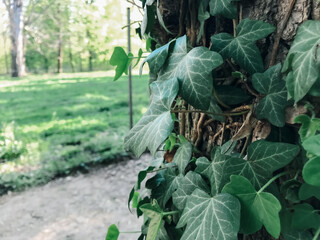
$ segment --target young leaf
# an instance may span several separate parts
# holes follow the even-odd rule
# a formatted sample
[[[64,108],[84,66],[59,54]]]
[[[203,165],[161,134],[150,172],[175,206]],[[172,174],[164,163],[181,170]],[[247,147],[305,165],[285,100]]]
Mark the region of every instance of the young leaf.
[[[299,196],[300,200],[305,200],[310,198],[314,196],[315,197],[320,200],[320,187],[316,187],[305,183],[300,187],[299,192]]]
[[[180,83],[179,95],[196,108],[207,110],[209,106],[213,88],[212,71],[223,63],[223,59],[218,53],[211,51],[204,47],[197,47],[188,52],[187,45],[187,39],[185,35],[184,37],[177,38],[174,48],[165,65],[161,70],[158,77],[158,81],[164,81],[173,77],[177,77]]]
[[[320,77],[319,66],[320,63],[318,59],[318,45],[320,42],[320,21],[311,21],[311,20],[303,23],[299,28],[294,41],[291,47],[286,59],[283,67],[282,72],[293,72],[287,79],[287,88],[290,96],[297,102],[304,97],[319,78]]]
[[[151,97],[151,103],[147,111],[140,120],[130,131],[124,140],[124,148],[128,151],[132,151],[136,156],[140,156],[147,148],[154,154],[159,146],[163,143],[173,130],[173,123],[170,111],[171,106],[177,94],[179,87],[178,81],[175,77],[166,81],[159,82],[157,81],[152,83],[150,86],[152,94]]]
[[[317,131],[320,131],[320,119],[318,118],[311,117],[313,118],[311,118],[307,115],[303,114],[298,116],[294,119],[295,124],[296,123],[301,123],[301,126],[299,130],[299,134],[302,142],[304,142],[307,138],[311,137],[316,134]]]
[[[259,101],[256,108],[256,112],[258,119],[268,119],[271,124],[278,127],[283,127],[285,124],[285,109],[288,105],[287,97],[287,93],[285,83],[281,78],[281,63],[280,63],[268,69],[268,70],[263,73],[256,73],[253,75],[252,82],[254,88],[259,92],[266,96]]]
[[[191,171],[186,174],[186,175],[181,181],[181,182],[178,189],[174,192],[172,196],[174,205],[180,210],[183,210],[187,201],[188,196],[192,194],[192,192],[196,189],[200,189],[207,193],[211,192],[210,191],[208,187],[203,178],[199,174],[192,171]]]
[[[236,198],[229,194],[220,194],[214,197],[210,197],[207,193],[197,188],[188,198],[186,206],[178,223],[176,228],[180,228],[186,225],[186,229],[182,235],[181,240],[222,240],[220,239],[229,240],[236,240],[240,222],[240,203]]]
[[[262,72],[264,68],[262,58],[260,52],[258,48],[255,44],[256,41],[263,38],[267,36],[276,29],[270,24],[255,20],[244,19],[239,24],[236,29],[237,36],[235,38],[231,35],[226,33],[222,33],[215,35],[211,38],[212,44],[212,50],[219,52],[224,58],[233,58],[241,67],[247,71],[252,74],[258,72]]]
[[[111,225],[108,229],[108,233],[107,231],[106,239],[104,240],[117,240],[119,236],[119,234],[120,234],[118,229],[116,225],[115,224]]]
[[[216,86],[215,89],[220,100],[224,103],[228,105],[235,105],[243,103],[249,100],[251,98],[250,97],[245,90],[242,89],[234,86],[227,86],[221,85],[223,86]]]
[[[227,18],[232,19],[236,18],[237,14],[237,8],[235,4],[232,2],[236,1],[240,1],[238,0],[210,0],[209,4],[210,6],[210,14],[213,16],[217,16],[221,15]]]
[[[311,228],[316,229],[320,226],[320,215],[315,212],[313,207],[309,204],[305,203],[303,204],[299,204],[294,206],[294,212],[292,222],[292,228],[299,231],[306,230]]]
[[[115,47],[112,55],[109,62],[111,66],[117,66],[115,75],[114,80],[115,81],[121,77],[123,73],[127,71],[127,69],[130,64],[132,60],[132,58],[129,59],[128,55],[126,53],[122,47]]]
[[[231,181],[223,188],[223,192],[231,194],[236,196],[240,200],[241,206],[241,230],[246,234],[250,234],[255,232],[261,228],[262,224],[264,225],[266,229],[273,237],[278,238],[281,230],[279,213],[281,209],[281,205],[277,198],[275,198],[272,194],[264,192],[257,192],[248,179],[241,176],[232,175],[230,179]]]
[[[183,174],[185,173],[185,169],[189,162],[191,158],[192,154],[192,146],[190,142],[186,140],[187,141],[182,142],[175,155],[172,162],[176,164],[180,173]]]
[[[155,240],[157,236],[161,226],[163,219],[164,213],[162,209],[159,206],[156,200],[153,200],[152,204],[148,203],[141,206],[140,205],[140,209],[149,219],[150,217],[150,222],[148,228],[147,236],[146,240]]]
[[[307,183],[311,185],[320,187],[320,156],[311,159],[305,164],[302,172],[303,178],[305,181]]]
[[[135,68],[139,63],[141,59],[143,52],[141,48],[140,48],[138,52],[138,54],[137,59],[135,63],[132,67],[133,68]]]
[[[320,156],[320,134],[313,136],[308,138],[304,141],[302,145],[307,152],[316,156]]]

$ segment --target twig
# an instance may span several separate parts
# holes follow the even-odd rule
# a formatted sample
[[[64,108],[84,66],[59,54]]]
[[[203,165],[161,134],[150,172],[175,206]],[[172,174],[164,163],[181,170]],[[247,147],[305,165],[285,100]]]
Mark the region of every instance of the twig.
[[[186,113],[202,113],[214,115],[221,116],[239,116],[247,113],[250,110],[246,110],[242,112],[226,112],[222,113],[208,112],[200,110],[190,110],[183,109],[179,110],[172,110],[169,112],[174,113],[181,113],[179,112]]]
[[[241,81],[244,85],[248,91],[249,93],[258,98],[261,96],[253,90],[248,84],[246,81]]]
[[[202,137],[202,133],[203,133],[202,129],[203,125],[206,115],[205,113],[201,113],[200,116],[200,118],[197,124],[197,138],[195,144],[195,145],[197,148],[199,144]]]
[[[274,65],[275,63],[276,57],[278,50],[281,37],[282,33],[283,33],[284,29],[286,26],[293,9],[294,3],[295,5],[296,0],[291,0],[287,14],[286,14],[283,22],[276,34],[274,39],[274,43],[271,54],[269,65],[270,67]]]
[[[143,8],[133,1],[127,0],[127,2],[137,7],[139,8],[137,9],[143,9]]]

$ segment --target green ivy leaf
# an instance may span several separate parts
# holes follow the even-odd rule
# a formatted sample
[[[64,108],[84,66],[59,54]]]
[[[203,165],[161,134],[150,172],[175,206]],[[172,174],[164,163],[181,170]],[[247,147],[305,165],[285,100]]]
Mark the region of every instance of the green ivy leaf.
[[[152,29],[155,22],[156,7],[151,5],[152,4],[146,4],[145,9],[145,11],[141,25],[141,35],[148,34]]]
[[[210,6],[210,12],[212,16],[217,16],[221,15],[227,18],[232,19],[236,18],[237,14],[237,8],[235,4],[232,2],[236,1],[240,1],[238,0],[210,0],[209,4]]]
[[[310,232],[306,231],[302,232],[294,231],[292,232],[283,234],[284,236],[284,240],[313,240],[312,234]]]
[[[320,21],[313,21],[309,20],[311,21],[307,21],[300,26],[296,35],[293,43],[288,54],[283,67],[282,72],[293,72],[287,79],[287,88],[290,96],[297,102],[304,97],[319,78],[320,77],[319,66],[320,63],[318,59],[318,45],[320,42]]]
[[[311,159],[305,164],[302,172],[303,178],[305,181],[307,183],[311,185],[320,187],[320,156]]]
[[[127,72],[127,69],[130,64],[132,60],[132,58],[129,58],[128,56],[122,47],[115,47],[112,55],[109,62],[111,66],[117,66],[115,75],[114,80],[115,81],[121,77],[123,73]],[[130,57],[134,56],[131,54],[130,54]]]
[[[124,146],[125,150],[133,152],[136,156],[139,156],[148,148],[153,155],[158,148],[166,139],[169,136],[173,129],[173,123],[170,111],[171,106],[177,94],[179,87],[178,81],[175,77],[166,81],[160,82],[157,81],[152,83],[150,86],[152,94],[151,97],[151,103],[147,111],[140,120],[130,131],[124,140]]]
[[[310,198],[314,196],[315,197],[320,200],[320,186],[318,187],[310,185],[306,183],[303,183],[299,190],[299,196],[300,200],[305,200]]]
[[[208,115],[212,118],[221,122],[225,122],[225,116],[222,115],[223,112],[216,101],[214,97],[211,97],[210,105],[207,111],[211,113],[208,113]],[[215,114],[212,114],[213,113]]]
[[[144,51],[140,48],[138,52],[138,54],[137,59],[135,63],[132,67],[133,68],[135,68],[139,63],[141,59],[143,52]]]
[[[299,130],[299,134],[302,142],[304,142],[307,138],[311,137],[316,134],[317,131],[320,131],[320,119],[318,118],[311,118],[307,115],[303,114],[298,116],[294,119],[295,124],[296,123],[301,123],[301,126]]]
[[[225,58],[233,58],[241,67],[247,71],[252,74],[258,72],[263,72],[264,68],[263,65],[263,61],[259,50],[255,43],[256,41],[265,37],[272,33],[275,29],[272,25],[256,20],[244,19],[239,24],[236,29],[237,36],[235,38],[231,35],[226,33],[222,33],[215,35],[211,38],[212,44],[212,49],[218,52]]]
[[[283,127],[285,124],[285,109],[288,105],[287,97],[287,93],[285,83],[281,78],[281,63],[280,63],[268,69],[268,70],[263,73],[256,73],[253,75],[252,82],[254,88],[259,92],[266,96],[259,101],[256,108],[256,112],[258,119],[268,119],[271,124],[278,127]]]
[[[174,48],[165,65],[161,70],[158,77],[158,81],[164,81],[173,77],[177,77],[180,83],[180,88],[179,95],[196,108],[207,110],[209,106],[213,88],[212,71],[223,63],[223,59],[218,53],[211,51],[204,47],[197,47],[188,52],[187,45],[187,39],[185,35],[184,37],[177,38]]]
[[[215,89],[220,100],[224,103],[228,105],[236,105],[241,104],[247,101],[251,98],[247,93],[246,91],[240,88],[233,86],[226,86],[222,85],[224,86],[216,86]]]
[[[235,174],[239,174],[247,178],[253,185],[256,189],[260,189],[271,177],[273,172],[285,166],[293,160],[295,156],[299,153],[299,147],[296,145],[284,143],[274,142],[269,142],[264,140],[256,141],[249,145],[247,152],[247,160],[242,159],[238,158],[230,158],[230,162],[228,166],[229,171]]]
[[[172,196],[174,205],[180,210],[184,210],[187,200],[188,196],[192,194],[195,189],[200,189],[207,193],[211,192],[210,191],[208,187],[203,178],[199,174],[192,171],[191,171],[186,174],[186,175],[181,181],[181,183],[178,189],[174,192]]]
[[[163,66],[169,54],[170,49],[174,43],[176,41],[174,40],[172,41],[171,41],[165,45],[159,48],[158,48],[148,55],[147,57],[141,66],[140,70],[140,74],[141,76],[143,66],[146,62],[148,63],[150,72],[154,74],[157,74]]]
[[[229,240],[236,240],[240,222],[240,204],[236,197],[228,194],[220,194],[214,197],[210,197],[207,193],[197,188],[188,198],[186,206],[178,223],[176,228],[180,228],[187,225],[185,230],[180,240],[222,240],[220,239]]]
[[[165,179],[164,182],[162,182],[161,186],[163,190],[161,194],[163,195],[163,207],[167,202],[170,198],[171,198],[173,193],[178,189],[181,183],[183,176],[182,174],[177,175],[175,169],[171,168],[170,168],[165,171],[164,176]]]
[[[155,199],[154,199],[152,203],[153,204],[148,203],[141,206],[140,205],[140,209],[149,219],[150,217],[150,222],[148,228],[147,236],[146,240],[155,240],[157,236],[161,226],[163,219],[164,213],[162,209],[160,207]]]
[[[106,239],[104,240],[117,240],[119,236],[120,233],[116,225],[115,224],[111,225],[108,229],[108,233],[107,231]]]
[[[185,173],[185,169],[189,162],[191,158],[192,154],[192,146],[190,142],[185,139],[183,140],[186,140],[182,142],[175,155],[172,162],[176,164],[178,167],[179,173],[183,174]]]
[[[236,196],[240,200],[241,206],[241,227],[242,231],[246,234],[250,234],[255,232],[261,228],[261,224],[263,224],[268,232],[274,237],[277,238],[279,237],[281,228],[280,221],[279,213],[281,209],[281,205],[277,198],[272,195],[272,194],[264,192],[257,192],[248,179],[242,176],[232,175],[230,179],[231,181],[223,188],[223,192],[231,194]]]
[[[211,155],[211,163],[207,158],[203,157],[199,157],[196,162],[197,168],[194,170],[209,179],[211,187],[211,192],[212,196],[216,195],[216,194],[220,193],[223,187],[228,181],[231,174],[230,171],[232,169],[228,164],[227,165],[228,161],[231,157],[223,154],[221,154],[221,149],[218,147],[216,147],[212,150]]]
[[[320,156],[320,134],[317,135],[313,136],[312,136],[306,139],[302,144],[304,148],[307,152],[316,156]]]
[[[306,230],[311,228],[316,229],[320,226],[320,215],[315,212],[313,207],[309,204],[305,203],[303,204],[299,204],[294,206],[294,212],[292,222],[292,228],[299,231]]]
[[[209,4],[209,0],[201,0],[199,4],[198,15],[198,20],[200,24],[199,29],[198,37],[197,38],[197,42],[199,42],[204,33],[204,25],[206,20],[210,18],[210,14],[207,10]]]

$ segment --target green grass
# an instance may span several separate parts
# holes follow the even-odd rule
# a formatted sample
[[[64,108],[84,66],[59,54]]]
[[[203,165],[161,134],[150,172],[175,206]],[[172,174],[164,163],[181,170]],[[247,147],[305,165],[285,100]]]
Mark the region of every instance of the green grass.
[[[90,165],[107,161],[124,153],[122,146],[123,138],[129,128],[128,101],[128,86],[126,77],[121,78],[117,82],[113,82],[109,72],[30,76],[19,79],[12,79],[8,77],[0,77],[0,193],[10,190],[17,190],[46,182],[58,175],[65,175],[79,169],[86,170]],[[134,76],[133,81],[134,122],[138,121],[148,105],[148,97],[147,76],[138,77]]]

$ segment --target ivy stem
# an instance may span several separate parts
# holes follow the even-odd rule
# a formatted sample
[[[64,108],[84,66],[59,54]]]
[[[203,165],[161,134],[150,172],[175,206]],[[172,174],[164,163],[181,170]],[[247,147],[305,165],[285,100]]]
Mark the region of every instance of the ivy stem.
[[[214,87],[213,92],[213,94],[218,103],[222,106],[228,109],[230,109],[230,106],[229,106],[222,101],[219,97]]]
[[[135,22],[131,22],[130,25],[130,26],[136,23],[140,23],[142,21],[133,21]],[[121,28],[123,31],[123,29],[128,27],[128,25],[126,25]]]
[[[317,240],[320,235],[320,227],[319,227],[316,232],[313,238],[313,240]]]
[[[165,216],[177,214],[180,212],[178,211],[171,211],[169,212],[165,212],[161,215]]]
[[[182,109],[178,110],[171,110],[171,113],[202,113],[214,115],[221,116],[240,116],[247,113],[250,110],[247,110],[239,112],[228,112],[220,113],[208,112],[200,110],[189,110]]]
[[[141,231],[122,231],[119,233],[124,234],[138,233],[141,233]]]
[[[283,172],[276,175],[269,180],[257,193],[261,193],[262,192],[273,182],[278,178],[280,178],[282,176],[286,175],[290,173],[292,173],[292,171],[285,171],[287,172]]]
[[[247,144],[248,146],[250,136],[247,136],[246,139],[245,143],[239,156],[240,159],[242,157],[244,153],[246,148],[247,148]]]
[[[161,171],[166,169],[173,168],[177,168],[177,166],[175,165],[170,166],[164,167],[150,171],[147,173],[152,173]]]

